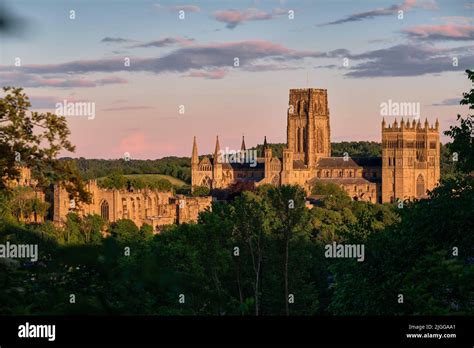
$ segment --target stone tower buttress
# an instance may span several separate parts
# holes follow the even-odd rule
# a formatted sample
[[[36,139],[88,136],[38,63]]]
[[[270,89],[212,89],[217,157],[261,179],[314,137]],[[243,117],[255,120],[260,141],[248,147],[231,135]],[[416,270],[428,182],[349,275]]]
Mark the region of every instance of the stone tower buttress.
[[[222,184],[222,165],[219,140],[218,135],[216,138],[216,142],[214,154],[213,159],[213,182],[212,187],[215,188],[220,188]]]
[[[198,151],[197,146],[196,137],[194,136],[192,152],[191,163],[191,175],[192,187],[197,186],[198,184],[197,179],[198,181],[198,175],[197,175],[199,163]]]

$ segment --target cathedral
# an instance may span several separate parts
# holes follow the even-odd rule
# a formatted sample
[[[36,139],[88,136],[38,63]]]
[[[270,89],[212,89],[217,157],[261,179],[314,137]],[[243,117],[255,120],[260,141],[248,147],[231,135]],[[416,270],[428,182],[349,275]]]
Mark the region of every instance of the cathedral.
[[[430,126],[426,119],[423,126],[419,120],[410,122],[402,119],[399,125],[396,119],[392,124],[387,124],[384,119],[381,126],[382,138],[382,157],[366,158],[352,158],[349,153],[342,157],[331,157],[330,124],[327,89],[290,89],[287,117],[287,142],[281,158],[274,156],[265,139],[264,144],[263,157],[258,157],[252,162],[244,160],[251,154],[247,149],[243,138],[240,152],[241,156],[232,156],[224,155],[217,137],[213,157],[204,156],[199,160],[196,138],[194,138],[191,161],[192,173],[192,187],[206,186],[210,189],[224,189],[238,181],[251,181],[257,186],[264,184],[280,185],[297,184],[305,188],[309,197],[312,187],[318,182],[336,184],[346,191],[352,199],[377,203],[391,203],[407,199],[422,198],[437,185],[440,177],[440,159],[439,124],[437,120],[434,126]]]

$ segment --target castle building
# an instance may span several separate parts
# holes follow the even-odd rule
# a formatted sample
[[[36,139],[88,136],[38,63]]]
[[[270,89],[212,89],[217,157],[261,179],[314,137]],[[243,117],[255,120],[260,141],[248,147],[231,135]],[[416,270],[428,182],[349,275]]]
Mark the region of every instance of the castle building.
[[[25,166],[21,166],[18,168],[19,172],[19,177],[16,179],[11,179],[7,180],[7,186],[12,189],[21,188],[25,189],[20,193],[19,191],[18,193],[23,200],[35,200],[41,204],[45,204],[45,195],[43,191],[39,188],[37,180],[32,178],[31,169]],[[33,209],[28,213],[24,212],[22,213],[26,215],[22,215],[20,220],[24,222],[35,223],[40,223],[44,222],[44,215],[39,213]]]
[[[85,189],[92,195],[90,204],[76,204],[69,196],[65,188],[57,183],[54,188],[54,212],[53,221],[60,225],[66,221],[68,213],[73,212],[81,216],[92,214],[100,215],[105,221],[114,222],[121,219],[130,219],[139,227],[144,224],[152,225],[154,232],[159,232],[164,225],[196,222],[200,211],[201,212],[211,207],[212,197],[186,197],[182,195],[176,195],[171,191],[162,192],[157,190],[145,189],[136,190],[116,189],[104,189],[98,186],[96,180],[89,180]]]
[[[287,143],[281,159],[272,155],[271,149],[264,140],[264,156],[256,159],[254,165],[245,160],[233,161],[222,154],[218,137],[212,158],[205,156],[199,161],[196,138],[194,138],[191,161],[192,177],[192,187],[203,186],[213,189],[223,189],[238,181],[252,181],[255,185],[270,184],[276,185],[295,184],[303,186],[309,194],[315,182],[333,183],[345,190],[353,199],[378,203],[425,197],[427,192],[435,187],[440,176],[439,123],[431,128],[426,120],[424,126],[414,121],[411,126],[402,120],[399,128],[397,121],[387,127],[384,119],[382,123],[382,157],[366,158],[336,157],[331,157],[330,126],[330,114],[326,89],[290,89],[289,106],[287,114]],[[243,138],[240,153],[249,156]]]

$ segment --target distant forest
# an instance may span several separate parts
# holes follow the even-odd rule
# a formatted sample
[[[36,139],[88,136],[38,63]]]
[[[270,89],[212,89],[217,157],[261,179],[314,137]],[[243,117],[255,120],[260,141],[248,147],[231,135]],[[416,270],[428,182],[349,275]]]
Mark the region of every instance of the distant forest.
[[[111,159],[113,160],[79,158],[73,159],[83,178],[87,180],[97,178],[105,177],[113,173],[126,175],[135,174],[162,174],[171,176],[190,184],[191,180],[190,157],[176,157],[175,156],[152,160],[132,160],[126,161],[122,159]],[[346,142],[332,143],[332,156],[343,156],[344,152],[348,153],[350,157],[381,157],[381,144],[376,142],[360,141],[358,142]],[[449,154],[449,144],[445,145],[441,144],[441,174],[443,177],[453,172]],[[280,143],[268,145],[272,148],[273,156],[282,157],[282,152],[286,144]],[[258,156],[263,156],[263,145],[260,144],[256,146]],[[62,158],[64,159],[71,160],[71,158]]]

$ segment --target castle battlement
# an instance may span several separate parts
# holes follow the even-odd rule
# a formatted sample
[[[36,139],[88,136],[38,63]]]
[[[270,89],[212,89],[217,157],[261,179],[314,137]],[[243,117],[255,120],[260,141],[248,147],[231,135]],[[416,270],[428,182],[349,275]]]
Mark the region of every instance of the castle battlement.
[[[439,123],[437,118],[435,124],[429,125],[427,118],[423,124],[419,121],[413,120],[410,122],[409,120],[405,121],[402,117],[400,124],[396,118],[392,124],[388,123],[388,126],[383,118],[382,125],[382,132],[400,132],[404,131],[419,132],[434,132],[439,133]]]

